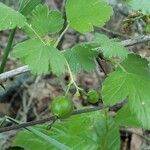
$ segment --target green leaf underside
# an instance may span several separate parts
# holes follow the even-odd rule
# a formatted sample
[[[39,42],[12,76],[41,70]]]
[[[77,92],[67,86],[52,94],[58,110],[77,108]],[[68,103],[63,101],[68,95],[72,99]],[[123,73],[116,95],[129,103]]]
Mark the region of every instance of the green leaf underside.
[[[20,28],[24,26],[26,22],[26,19],[23,15],[16,11],[12,9],[0,2],[0,31],[8,29],[12,29],[16,27],[16,26]]]
[[[82,150],[96,150],[101,149],[114,150],[118,150],[120,146],[120,142],[119,129],[117,125],[114,122],[112,118],[108,118],[108,121],[105,116],[99,112],[92,112],[94,113],[89,113],[70,117],[68,120],[60,122],[56,122],[52,127],[50,130],[46,130],[46,126],[42,126],[36,127],[45,134],[53,138],[62,144],[64,144],[70,148],[70,150],[77,150],[75,149]],[[41,148],[44,150],[50,149],[53,150],[58,150],[57,148],[51,145],[46,143],[47,142],[35,136],[31,133],[27,131],[23,131],[18,134],[15,139],[13,145],[16,146],[20,146],[28,149],[29,150],[41,150]]]
[[[91,47],[85,44],[81,44],[79,45],[78,45],[72,48],[73,49],[66,50],[64,54],[69,64],[71,69],[74,73],[78,73],[82,71],[91,72],[96,68],[95,59],[97,55],[97,52],[91,50]]]
[[[105,104],[108,105],[115,105],[113,104],[123,101],[127,96],[128,98],[128,102],[131,112],[135,113],[137,117],[137,118],[144,128],[150,128],[150,115],[149,117],[150,111],[150,84],[150,74],[148,70],[148,63],[145,59],[139,58],[141,57],[133,54],[130,54],[127,59],[123,60],[125,61],[121,63],[121,66],[127,71],[125,72],[120,69],[117,70],[109,75],[107,79],[104,82],[102,92],[102,98]]]
[[[129,5],[131,8],[132,9],[136,11],[142,11],[143,14],[150,14],[150,1],[148,0],[131,0],[130,2],[129,0]]]
[[[66,5],[66,13],[68,21],[71,27],[78,31],[82,33],[89,32],[93,31],[93,26],[101,27],[109,20],[113,13],[113,11],[111,7],[109,6],[105,0],[67,0]]]
[[[136,128],[141,128],[142,126],[142,124],[138,120],[136,116],[136,114],[131,111],[129,106],[126,104],[125,106],[118,111],[116,116],[115,117],[115,122],[121,126],[125,126],[129,127],[133,128],[131,127]]]
[[[20,58],[22,62],[28,65],[31,70],[32,73],[35,74],[45,74],[49,72],[50,71],[55,74],[57,75],[61,75],[65,70],[65,65],[66,63],[65,58],[57,49],[52,47],[53,46],[43,44],[42,42],[37,39],[30,39],[32,40],[28,40],[19,44],[14,48],[14,52],[13,55],[18,58]]]
[[[50,11],[50,13],[47,5],[43,5],[41,4],[37,6],[33,11],[31,15],[31,17],[28,21],[28,24],[34,29],[32,30],[30,28],[26,27],[25,26],[24,30],[29,36],[34,37],[36,36],[34,32],[32,31],[34,30],[39,36],[44,36],[48,34],[49,33],[56,33],[60,31],[63,27],[64,23],[64,19],[62,18],[62,14],[58,11]]]
[[[129,52],[128,51],[122,44],[121,46],[121,42],[118,42],[117,39],[110,39],[105,35],[96,33],[94,38],[93,41],[93,45],[94,43],[98,46],[94,48],[96,49],[94,50],[96,50],[103,53],[104,57],[109,58],[118,58],[122,59],[126,58]]]
[[[41,3],[41,0],[19,0],[19,3],[20,7],[19,5],[20,9],[19,10],[22,14],[26,16],[26,15],[30,14],[30,13],[37,5]]]

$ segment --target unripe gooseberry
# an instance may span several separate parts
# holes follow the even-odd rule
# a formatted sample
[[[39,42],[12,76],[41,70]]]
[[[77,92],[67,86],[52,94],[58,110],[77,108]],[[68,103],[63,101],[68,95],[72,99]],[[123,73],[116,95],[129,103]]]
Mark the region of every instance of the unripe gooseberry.
[[[98,92],[94,90],[90,90],[87,94],[87,101],[90,103],[94,104],[98,102],[99,100],[99,96]]]
[[[52,114],[55,115],[60,118],[65,118],[70,116],[73,110],[73,105],[72,100],[67,97],[63,96],[59,96],[57,97],[56,97],[53,99],[51,104],[50,107]]]

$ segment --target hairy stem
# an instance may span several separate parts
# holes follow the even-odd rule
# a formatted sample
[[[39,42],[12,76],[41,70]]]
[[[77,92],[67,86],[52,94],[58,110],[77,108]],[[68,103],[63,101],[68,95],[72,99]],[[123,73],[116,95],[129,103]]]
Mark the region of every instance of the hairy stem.
[[[0,69],[0,73],[4,73],[3,72],[5,68],[5,64],[6,65],[9,54],[12,47],[13,40],[15,35],[16,29],[15,27],[11,32],[9,37],[7,45],[4,51],[4,55],[3,55],[1,64]]]

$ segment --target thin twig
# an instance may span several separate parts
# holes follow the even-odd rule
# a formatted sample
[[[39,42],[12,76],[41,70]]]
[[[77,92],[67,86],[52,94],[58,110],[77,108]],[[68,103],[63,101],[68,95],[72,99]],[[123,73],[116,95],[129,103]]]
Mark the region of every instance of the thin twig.
[[[143,36],[139,36],[133,39],[125,40],[121,42],[123,46],[127,47],[132,46],[138,44],[145,43],[150,41],[150,35],[146,35],[146,37],[144,34]]]
[[[100,58],[96,58],[96,60],[101,69],[107,78],[107,73],[104,68],[99,59]]]
[[[11,78],[20,74],[30,71],[29,67],[27,66],[29,65],[24,65],[26,66],[23,66],[13,70],[0,74],[0,81],[3,81],[9,79],[7,78]]]
[[[113,35],[115,35],[126,38],[132,38],[130,36],[126,35],[123,34],[116,31],[113,31],[109,29],[102,27],[103,28],[99,28],[103,31],[109,33]]]
[[[18,75],[26,72],[30,71],[29,67],[26,65],[27,66],[23,66],[19,68],[13,70],[0,74],[0,81],[6,80],[7,79]],[[140,36],[136,38],[127,40],[125,40],[121,42],[123,46],[128,47],[128,46],[132,46],[134,45],[143,43],[148,42],[150,41],[150,35],[146,35],[148,36]]]
[[[6,127],[0,128],[0,133],[6,132],[14,130],[19,130],[17,129],[25,128],[30,126],[37,125],[52,121],[56,119],[58,117],[54,116],[53,116],[43,119],[35,121],[27,122],[28,123],[23,123],[18,125],[14,125]],[[72,115],[76,115],[85,113],[92,112],[104,109],[106,107],[100,106],[98,107],[89,108],[85,109],[77,110],[72,113]]]

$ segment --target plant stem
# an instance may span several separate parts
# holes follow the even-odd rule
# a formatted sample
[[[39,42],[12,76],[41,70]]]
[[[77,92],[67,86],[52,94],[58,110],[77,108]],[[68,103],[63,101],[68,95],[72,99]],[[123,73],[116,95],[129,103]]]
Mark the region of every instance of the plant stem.
[[[69,28],[69,26],[68,24],[62,33],[61,33],[54,46],[54,47],[58,47],[57,46],[66,32]]]
[[[5,68],[6,63],[8,58],[8,56],[12,47],[13,40],[15,35],[16,29],[15,27],[11,32],[9,37],[7,45],[4,51],[4,54],[2,58],[2,62],[0,68],[0,73],[4,73],[3,72]]]
[[[66,97],[71,87],[72,83],[73,82],[69,82],[68,87],[67,85],[67,89],[65,93],[65,95]]]
[[[67,89],[66,94],[67,94],[72,84],[74,85],[76,89],[76,93],[78,94],[80,90],[81,92],[83,89],[79,87],[78,86],[75,81],[71,70],[69,65],[66,59],[66,62],[68,70],[70,77],[70,82]]]
[[[38,36],[38,34],[32,27],[32,26],[27,23],[26,22],[26,26],[33,31],[33,32],[40,41],[45,45],[47,44],[43,41],[43,40],[39,34]]]

